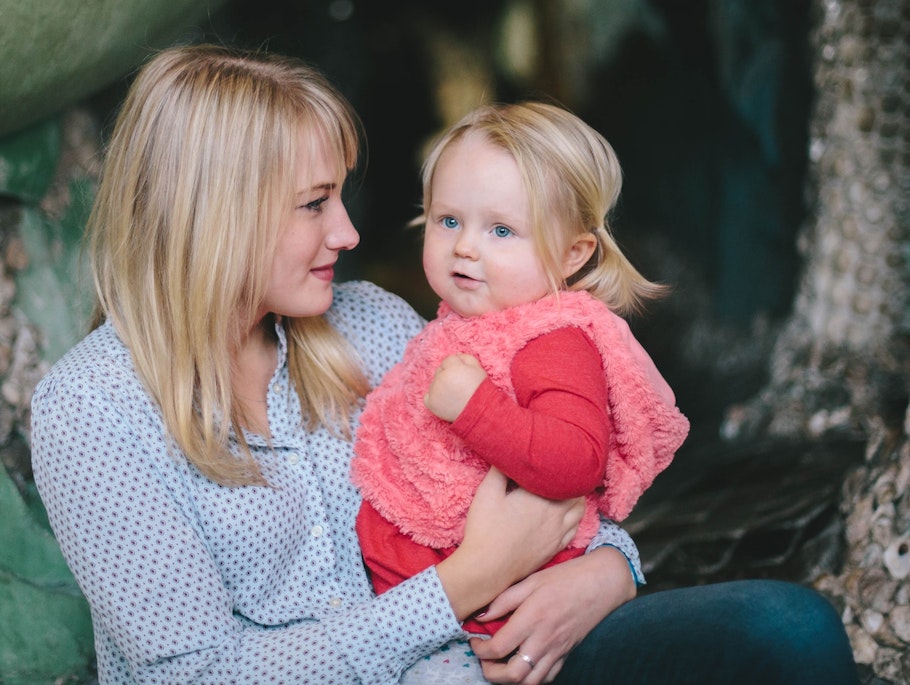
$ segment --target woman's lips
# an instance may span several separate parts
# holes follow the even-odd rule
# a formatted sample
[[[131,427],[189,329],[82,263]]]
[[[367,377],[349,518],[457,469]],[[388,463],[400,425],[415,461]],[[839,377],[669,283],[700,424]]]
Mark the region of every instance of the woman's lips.
[[[318,267],[311,269],[311,273],[316,277],[320,279],[325,281],[329,281],[333,280],[334,276],[334,265],[328,265],[326,266]]]

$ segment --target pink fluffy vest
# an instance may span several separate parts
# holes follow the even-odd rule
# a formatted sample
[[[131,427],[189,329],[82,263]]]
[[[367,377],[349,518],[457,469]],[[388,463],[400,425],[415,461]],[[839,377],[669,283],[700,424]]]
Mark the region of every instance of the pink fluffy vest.
[[[407,345],[402,361],[390,370],[379,386],[369,394],[356,436],[352,480],[378,512],[419,543],[440,549],[458,544],[463,537],[465,516],[476,489],[489,467],[483,459],[471,452],[443,421],[424,408],[423,399],[440,360],[451,354],[468,353],[476,356],[494,384],[514,396],[509,370],[515,354],[537,336],[568,326],[577,326],[592,339],[600,352],[608,390],[608,413],[613,423],[602,487],[588,496],[587,509],[572,546],[585,546],[599,526],[597,511],[614,520],[623,520],[658,473],[667,467],[688,433],[689,423],[676,407],[674,395],[630,330],[626,322],[586,292],[562,292],[539,301],[470,318],[453,313],[443,302],[435,319]]]

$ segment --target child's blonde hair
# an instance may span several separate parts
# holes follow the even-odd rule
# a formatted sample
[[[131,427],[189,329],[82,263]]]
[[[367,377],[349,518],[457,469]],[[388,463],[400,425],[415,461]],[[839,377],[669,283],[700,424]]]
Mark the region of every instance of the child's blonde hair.
[[[140,378],[161,410],[166,431],[193,464],[212,480],[226,485],[263,484],[264,479],[242,436],[243,414],[232,387],[232,358],[245,326],[251,326],[265,294],[280,229],[294,205],[296,153],[299,145],[337,162],[340,180],[356,165],[360,140],[360,126],[349,104],[319,73],[296,61],[265,54],[242,53],[215,46],[183,46],[161,52],[140,70],[121,109],[110,141],[88,233],[97,298],[95,326],[108,316],[130,351]],[[284,320],[289,340],[288,364],[309,427],[323,423],[349,436],[349,418],[368,386],[354,351],[323,317]],[[232,456],[227,447],[231,428],[242,445],[242,457]]]
[[[620,315],[638,310],[645,300],[662,296],[667,288],[644,278],[622,253],[612,235],[608,218],[620,195],[622,173],[616,153],[604,137],[568,110],[543,102],[525,102],[514,104],[491,104],[474,110],[444,132],[432,147],[424,163],[422,174],[424,216],[414,221],[421,224],[432,201],[432,182],[437,163],[447,147],[469,133],[479,134],[492,144],[509,152],[517,163],[528,199],[532,229],[539,253],[553,289],[586,290]],[[560,257],[567,246],[585,232],[596,236],[596,246],[591,258],[570,278],[563,280],[560,267]],[[554,224],[565,227],[565,234],[552,230]],[[552,222],[550,217],[559,217],[560,221]]]

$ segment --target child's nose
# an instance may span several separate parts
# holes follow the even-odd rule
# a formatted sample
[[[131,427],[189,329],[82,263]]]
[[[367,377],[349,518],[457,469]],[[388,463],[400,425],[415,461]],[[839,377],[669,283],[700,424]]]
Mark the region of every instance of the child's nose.
[[[459,232],[459,234],[454,246],[454,251],[456,256],[469,259],[477,259],[477,249],[476,242],[469,231],[463,230]]]

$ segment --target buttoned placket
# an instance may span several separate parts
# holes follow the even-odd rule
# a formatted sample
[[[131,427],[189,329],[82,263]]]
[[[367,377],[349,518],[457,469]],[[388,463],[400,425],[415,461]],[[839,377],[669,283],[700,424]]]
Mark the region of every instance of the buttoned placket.
[[[284,332],[279,330],[279,362],[268,389],[267,404],[271,438],[270,442],[273,454],[284,462],[284,467],[293,470],[304,468],[308,473],[312,473],[311,454],[306,432],[287,420],[290,416],[296,417],[300,415],[298,404],[299,398],[290,391],[290,380],[286,362],[286,352]],[[313,521],[308,533],[314,545],[312,549],[322,556],[324,565],[328,568],[335,568],[336,561],[324,502],[320,502],[318,521]],[[328,611],[333,612],[341,610],[346,606],[340,584],[330,580],[325,586],[324,600]]]

